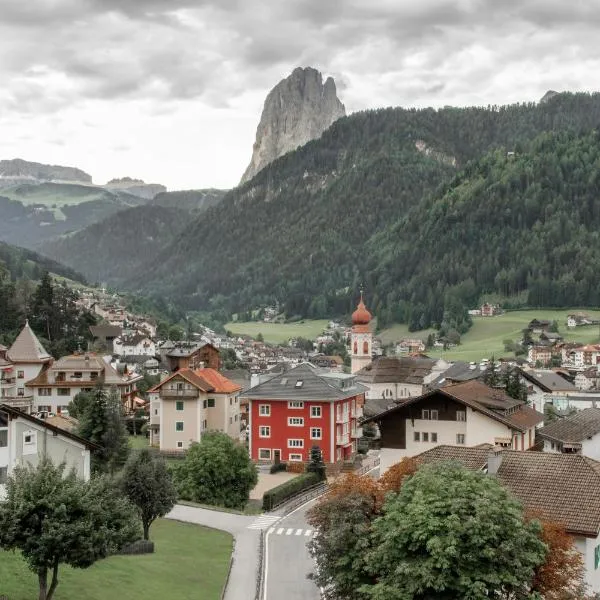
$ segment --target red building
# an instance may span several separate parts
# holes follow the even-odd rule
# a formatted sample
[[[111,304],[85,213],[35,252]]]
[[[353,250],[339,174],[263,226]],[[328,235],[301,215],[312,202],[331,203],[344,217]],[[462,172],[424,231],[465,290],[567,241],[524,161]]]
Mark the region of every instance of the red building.
[[[308,462],[311,446],[320,446],[326,464],[351,458],[357,449],[357,439],[363,435],[357,421],[362,415],[366,388],[356,381],[354,375],[324,372],[307,362],[252,388],[240,395],[240,399],[247,399],[249,403],[250,455],[253,460],[271,462],[281,461]]]

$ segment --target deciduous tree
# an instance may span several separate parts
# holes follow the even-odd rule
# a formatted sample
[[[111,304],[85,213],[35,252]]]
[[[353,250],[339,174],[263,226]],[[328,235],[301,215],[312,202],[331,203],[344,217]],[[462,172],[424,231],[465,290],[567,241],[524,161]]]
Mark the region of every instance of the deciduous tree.
[[[8,480],[6,501],[0,504],[0,547],[6,550],[19,550],[32,571],[37,574],[39,585],[39,600],[51,600],[58,585],[59,566],[65,564],[77,568],[87,568],[100,559],[108,556],[139,537],[139,525],[135,517],[135,509],[108,478],[101,477],[85,482],[77,478],[74,472],[66,473],[64,464],[54,466],[49,459],[43,458],[36,467],[29,465],[16,468]]]
[[[148,449],[143,449],[130,457],[121,475],[121,488],[132,504],[137,507],[142,522],[144,539],[148,541],[150,525],[158,518],[166,515],[173,507],[177,500],[177,495],[171,474],[164,460],[160,457],[153,457]]]
[[[537,521],[525,522],[521,505],[494,479],[452,463],[423,466],[402,486],[398,494],[389,494],[383,508],[383,515],[373,522],[371,546],[367,560],[368,571],[377,582],[362,587],[367,597],[379,600],[400,600],[449,599],[479,600],[484,598],[509,599],[534,599],[531,588],[535,570],[545,559],[546,547],[539,537],[541,527]]]
[[[230,508],[243,509],[248,501],[250,492],[258,480],[256,467],[252,462],[245,447],[233,441],[228,435],[221,433],[207,433],[202,438],[201,443],[193,443],[181,464],[177,465],[174,473],[176,485],[181,498],[192,501]]]

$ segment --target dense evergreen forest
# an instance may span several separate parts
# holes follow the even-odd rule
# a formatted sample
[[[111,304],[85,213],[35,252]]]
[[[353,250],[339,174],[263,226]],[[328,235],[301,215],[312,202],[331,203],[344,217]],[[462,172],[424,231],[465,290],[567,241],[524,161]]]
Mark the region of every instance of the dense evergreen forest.
[[[543,133],[530,143],[520,145],[514,155],[502,150],[496,150],[469,164],[447,185],[408,212],[404,218],[371,239],[367,247],[369,287],[375,291],[374,306],[381,320],[408,322],[413,330],[437,323],[462,329],[466,320],[465,308],[475,306],[483,294],[492,294],[510,303],[516,298],[529,307],[600,306],[600,288],[596,271],[600,263],[600,133],[594,131],[582,135],[571,132]]]
[[[65,285],[54,281],[48,272],[49,268],[55,274],[77,280],[82,280],[76,273],[30,251],[0,243],[0,343],[7,346],[11,344],[27,319],[47,350],[56,357],[75,350],[80,344],[84,345],[86,340],[90,338],[89,326],[97,322],[94,316],[78,308],[75,303],[77,297],[75,292]]]
[[[409,110],[398,108],[361,112],[335,122],[322,137],[272,163],[249,182],[229,192],[220,203],[189,224],[173,243],[148,260],[131,282],[132,287],[187,308],[233,312],[279,301],[289,315],[320,317],[349,312],[355,301],[357,288],[362,282],[381,322],[406,321],[415,326],[440,325],[446,315],[458,329],[465,328],[464,307],[473,305],[488,290],[507,296],[528,289],[528,301],[537,305],[597,304],[592,287],[593,253],[589,248],[591,232],[581,239],[581,228],[597,226],[598,222],[577,220],[593,216],[592,196],[568,191],[577,183],[562,179],[561,159],[552,158],[560,149],[568,155],[581,143],[592,149],[594,137],[584,137],[600,123],[600,94],[560,94],[545,102],[498,107]],[[577,292],[555,294],[556,289],[565,290],[569,276],[586,273],[586,283],[578,283]],[[459,209],[447,199],[452,193],[470,202],[472,207]],[[593,178],[593,164],[582,159],[577,171]],[[568,132],[583,138],[541,136],[544,132]],[[489,239],[474,236],[473,230],[485,226]],[[549,212],[554,203],[561,199],[561,216]],[[549,154],[539,166],[534,160],[536,153]],[[582,240],[582,251],[573,250]],[[571,264],[576,258],[584,264]]]
[[[141,264],[174,240],[177,234],[190,219],[190,212],[179,208],[168,208],[157,205],[146,205],[125,210],[113,215],[78,232],[45,242],[40,249],[45,254],[63,262],[84,273],[89,281],[100,283],[108,282],[117,287],[124,286],[127,281],[135,275]]]

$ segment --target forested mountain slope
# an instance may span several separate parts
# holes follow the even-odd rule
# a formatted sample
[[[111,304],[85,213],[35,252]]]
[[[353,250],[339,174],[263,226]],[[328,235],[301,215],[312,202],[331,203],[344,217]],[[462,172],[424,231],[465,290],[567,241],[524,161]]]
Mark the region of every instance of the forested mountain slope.
[[[396,268],[398,262],[420,258],[405,251],[401,235],[413,235],[410,239],[439,263],[431,267],[443,272],[448,256],[434,252],[438,241],[414,219],[426,219],[426,208],[407,224],[406,219],[422,206],[445,193],[448,184],[467,163],[498,147],[517,154],[519,164],[528,142],[544,131],[589,131],[600,122],[600,94],[560,94],[545,103],[483,108],[406,110],[400,108],[363,112],[339,120],[319,139],[273,162],[248,183],[229,192],[219,205],[208,210],[188,226],[173,244],[149,262],[131,282],[133,287],[170,299],[187,308],[223,308],[232,312],[275,300],[283,302],[288,314],[323,316],[349,311],[359,282],[368,282],[376,311],[384,317],[404,320],[412,316],[397,308],[397,300],[404,297],[412,304],[430,305],[437,281],[427,275],[420,286],[416,270]],[[454,222],[455,241],[465,252],[481,252],[481,248],[471,249],[461,221]],[[466,268],[442,281],[451,284],[480,277]],[[510,254],[506,268],[518,268],[523,256]],[[545,220],[542,202],[530,209],[537,220]],[[438,307],[425,321],[441,318]],[[476,285],[473,297],[486,286]],[[486,251],[495,255],[499,250],[493,246]],[[551,269],[546,276],[554,277],[557,272]],[[428,266],[419,259],[420,270]]]
[[[374,304],[383,320],[407,321],[414,328],[442,322],[445,311],[456,316],[458,307],[474,307],[482,294],[491,293],[507,298],[521,294],[528,306],[564,307],[600,305],[597,271],[600,260],[600,133],[593,131],[580,135],[570,132],[542,134],[514,155],[497,150],[470,164],[446,186],[414,208],[395,224],[370,240],[367,248],[369,287],[375,291]]]
[[[147,258],[155,255],[175,238],[190,218],[190,213],[186,210],[147,205],[121,211],[80,231],[44,243],[40,249],[43,253],[80,271],[92,282],[106,282],[119,286],[135,275],[138,268]]]

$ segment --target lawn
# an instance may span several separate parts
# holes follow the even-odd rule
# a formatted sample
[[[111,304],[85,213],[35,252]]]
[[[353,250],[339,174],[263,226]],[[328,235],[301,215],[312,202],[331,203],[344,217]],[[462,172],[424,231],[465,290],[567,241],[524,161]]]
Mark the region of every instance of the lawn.
[[[54,600],[72,600],[80,598],[87,600],[105,600],[108,594],[114,598],[132,600],[219,600],[225,582],[233,545],[233,537],[228,533],[190,524],[162,519],[152,525],[150,536],[155,543],[155,553],[151,555],[111,557],[97,563],[88,569],[82,570],[61,566],[59,573],[59,583]],[[4,596],[11,600],[30,600],[37,597],[37,577],[29,570],[19,554],[0,552],[0,597]]]
[[[248,335],[252,337],[257,337],[260,332],[263,336],[265,342],[276,344],[281,344],[293,337],[301,337],[313,340],[320,335],[326,329],[329,322],[328,320],[304,320],[299,322],[289,323],[242,322],[231,321],[225,325],[225,329],[239,335]]]
[[[128,439],[130,449],[139,450],[146,448],[149,448],[149,440],[143,435],[138,434],[137,436],[130,435]]]
[[[555,320],[559,323],[559,333],[568,341],[575,341],[583,344],[590,343],[597,343],[600,339],[600,334],[598,326],[582,327],[567,330],[566,323],[567,315],[578,311],[572,310],[560,310],[542,309],[540,310],[514,311],[497,316],[488,318],[478,317],[473,317],[473,326],[462,338],[460,345],[445,351],[437,350],[428,350],[427,354],[433,357],[442,357],[449,360],[477,361],[483,358],[509,356],[514,357],[513,353],[506,353],[504,349],[503,340],[508,339],[516,340],[520,338],[523,330],[533,318]],[[400,339],[406,335],[425,339],[430,330],[422,332],[403,333],[402,326],[396,326],[382,333],[397,330]],[[586,310],[584,312],[595,318],[600,318],[600,311]],[[388,336],[388,342],[396,340]]]

